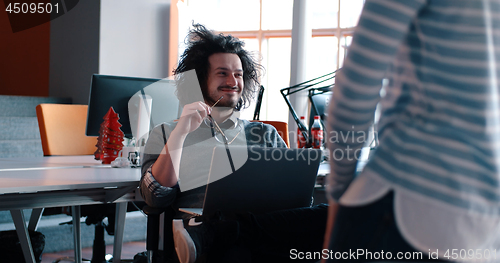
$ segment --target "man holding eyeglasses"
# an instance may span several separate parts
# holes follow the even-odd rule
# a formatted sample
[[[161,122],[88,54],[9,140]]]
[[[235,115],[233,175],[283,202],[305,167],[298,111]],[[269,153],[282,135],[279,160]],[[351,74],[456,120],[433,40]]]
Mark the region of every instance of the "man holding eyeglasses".
[[[231,36],[217,35],[200,25],[195,25],[188,35],[187,46],[175,71],[178,85],[177,95],[183,108],[181,116],[178,121],[159,125],[152,130],[145,151],[140,189],[142,196],[148,205],[156,207],[166,207],[173,204],[177,207],[202,207],[213,147],[218,144],[270,147],[286,147],[285,143],[272,126],[257,122],[251,122],[237,118],[239,110],[249,105],[251,99],[259,86],[259,78],[262,67],[243,47],[244,43],[238,39]],[[177,253],[181,262],[193,262],[202,255],[218,262],[249,262],[257,260],[290,260],[290,249],[301,251],[320,251],[325,230],[327,206],[321,205],[316,207],[296,209],[258,216],[248,213],[233,215],[221,215],[213,219],[202,218],[202,222],[179,224],[175,224],[174,231]]]

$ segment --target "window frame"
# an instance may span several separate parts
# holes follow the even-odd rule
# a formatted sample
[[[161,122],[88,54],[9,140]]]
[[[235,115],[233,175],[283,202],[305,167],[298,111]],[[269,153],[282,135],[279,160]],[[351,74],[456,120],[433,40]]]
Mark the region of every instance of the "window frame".
[[[257,39],[259,44],[259,51],[262,55],[262,43],[268,38],[288,37],[291,38],[292,36],[292,29],[264,30],[262,28],[262,0],[259,0],[260,5],[259,30],[233,31],[216,30],[217,33],[230,34],[236,37],[240,38]],[[312,33],[311,38],[318,37],[337,37],[338,41],[337,52],[337,64],[336,69],[340,68],[341,59],[340,61],[341,49],[341,39],[345,37],[351,36],[352,37],[355,27],[344,28],[340,27],[342,14],[341,9],[341,2],[349,0],[339,0],[338,3],[337,27],[326,28],[316,29],[312,29]],[[344,52],[345,57],[346,52]]]

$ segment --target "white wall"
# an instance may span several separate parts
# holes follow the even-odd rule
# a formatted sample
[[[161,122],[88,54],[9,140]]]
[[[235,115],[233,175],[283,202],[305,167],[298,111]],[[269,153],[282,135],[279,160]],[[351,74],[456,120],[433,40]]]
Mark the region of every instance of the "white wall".
[[[90,84],[92,74],[100,74],[162,78],[166,77],[171,69],[168,69],[168,44],[170,8],[170,0],[150,0],[146,1],[128,0],[107,0],[93,1],[79,1],[75,7],[65,14],[51,22],[50,51],[50,67],[49,96],[72,98],[74,104],[88,104]]]
[[[167,77],[168,73],[172,69],[168,69],[168,44],[169,26],[170,0],[150,0],[146,1],[128,0],[101,0],[99,60],[99,73],[109,75],[135,76],[140,77],[163,78]]]

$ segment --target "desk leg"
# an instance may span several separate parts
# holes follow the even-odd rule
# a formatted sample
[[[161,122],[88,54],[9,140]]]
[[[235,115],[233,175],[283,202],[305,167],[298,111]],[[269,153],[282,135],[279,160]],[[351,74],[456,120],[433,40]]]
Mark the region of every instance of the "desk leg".
[[[121,254],[123,242],[124,227],[127,208],[127,202],[120,202],[116,204],[116,214],[115,229],[115,233],[113,251],[113,263],[120,263],[121,259]]]
[[[37,227],[44,210],[44,208],[33,208],[32,211],[30,219],[28,226],[28,230],[36,231]]]
[[[14,222],[17,234],[20,242],[24,257],[26,262],[31,263],[35,263],[35,260],[33,252],[31,243],[29,238],[29,234],[27,230],[25,221],[24,216],[22,212],[22,210],[10,210],[11,215]]]
[[[81,217],[81,213],[80,206],[73,206],[71,207],[72,211],[73,223],[74,244],[74,254],[75,262],[78,263],[82,263],[82,256],[81,251],[82,253],[81,234],[81,223],[80,219]]]

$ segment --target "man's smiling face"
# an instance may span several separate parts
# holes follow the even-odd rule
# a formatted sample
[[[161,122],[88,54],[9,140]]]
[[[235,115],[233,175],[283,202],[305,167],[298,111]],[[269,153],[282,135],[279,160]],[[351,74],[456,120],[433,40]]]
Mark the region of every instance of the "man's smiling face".
[[[209,64],[207,83],[207,90],[208,98],[205,98],[206,103],[210,105],[214,104],[223,95],[223,99],[217,104],[217,107],[227,107],[234,108],[237,104],[241,96],[244,87],[242,63],[238,55],[231,53],[215,53],[208,58]]]

